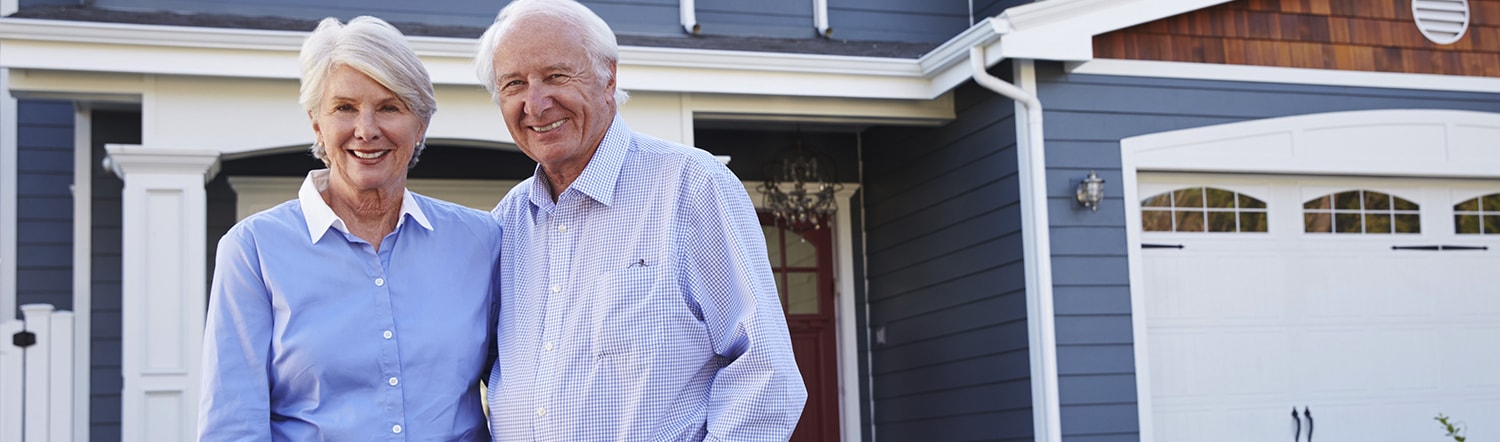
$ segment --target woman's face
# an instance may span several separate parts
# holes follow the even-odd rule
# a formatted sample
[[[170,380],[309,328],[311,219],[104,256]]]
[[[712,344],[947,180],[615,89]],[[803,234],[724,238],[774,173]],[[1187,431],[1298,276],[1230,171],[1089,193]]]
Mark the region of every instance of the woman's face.
[[[329,188],[338,191],[380,191],[399,192],[404,191],[409,162],[426,129],[426,123],[396,95],[364,74],[347,66],[337,66],[330,74],[318,106],[310,115],[315,133],[324,150],[324,159],[331,170]]]

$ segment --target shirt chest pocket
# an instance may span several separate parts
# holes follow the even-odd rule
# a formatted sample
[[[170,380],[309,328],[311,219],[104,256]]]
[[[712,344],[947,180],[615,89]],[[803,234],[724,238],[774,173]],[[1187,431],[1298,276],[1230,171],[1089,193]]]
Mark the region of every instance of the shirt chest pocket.
[[[585,294],[590,301],[593,311],[590,334],[594,356],[599,359],[618,359],[635,355],[651,347],[651,340],[660,338],[662,330],[660,319],[671,314],[672,304],[664,298],[676,296],[675,292],[663,282],[663,266],[636,263],[623,268],[603,272],[587,285],[590,289]]]

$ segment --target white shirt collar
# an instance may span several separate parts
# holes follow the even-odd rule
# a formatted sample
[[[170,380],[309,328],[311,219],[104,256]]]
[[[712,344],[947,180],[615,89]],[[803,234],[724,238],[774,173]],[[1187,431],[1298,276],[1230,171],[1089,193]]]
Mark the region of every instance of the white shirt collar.
[[[339,218],[321,196],[321,192],[327,189],[330,172],[327,168],[309,172],[298,192],[298,200],[305,218],[311,241],[316,244],[331,226],[343,233],[349,233],[343,220]],[[422,227],[430,231],[434,229],[409,190],[403,188],[403,197],[397,229],[401,227],[408,215]]]

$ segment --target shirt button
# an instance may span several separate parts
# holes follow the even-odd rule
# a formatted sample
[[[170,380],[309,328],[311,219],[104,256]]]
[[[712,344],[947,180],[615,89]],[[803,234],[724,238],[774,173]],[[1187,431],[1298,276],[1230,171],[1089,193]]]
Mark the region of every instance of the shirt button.
[[[397,424],[392,427],[392,432],[398,434],[402,432],[402,428],[401,425]]]
[[[554,293],[559,293],[561,289],[560,285],[554,285],[552,286],[551,287],[551,292]]]
[[[383,278],[376,278],[374,282],[377,287],[381,287],[384,286],[385,282]]]
[[[383,337],[386,339],[390,339],[394,336],[393,335],[392,331],[386,329],[383,333]]]
[[[399,382],[397,377],[390,377],[388,381],[389,385],[394,386],[398,385]]]
[[[567,230],[567,226],[565,225],[559,225],[558,228],[558,232],[563,233],[565,233]]]
[[[552,351],[554,347],[552,342],[548,342],[544,344],[544,347],[545,351]]]
[[[548,410],[544,407],[538,407],[536,410],[536,416],[541,417],[545,416]]]

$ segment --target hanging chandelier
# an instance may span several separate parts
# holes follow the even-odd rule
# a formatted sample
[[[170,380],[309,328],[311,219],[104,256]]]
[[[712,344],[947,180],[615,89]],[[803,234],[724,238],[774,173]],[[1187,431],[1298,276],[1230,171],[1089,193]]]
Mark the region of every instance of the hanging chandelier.
[[[764,183],[758,188],[764,196],[764,208],[772,213],[777,225],[798,233],[822,228],[828,223],[837,209],[836,193],[843,188],[837,181],[835,160],[829,155],[806,149],[799,140],[794,146],[782,152],[775,158],[764,165]]]

